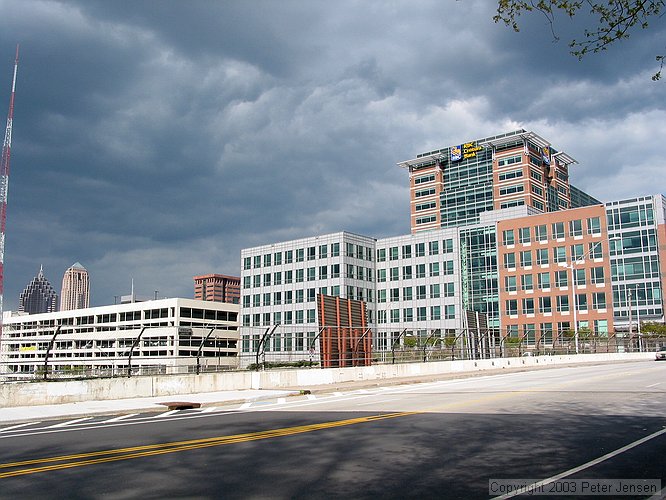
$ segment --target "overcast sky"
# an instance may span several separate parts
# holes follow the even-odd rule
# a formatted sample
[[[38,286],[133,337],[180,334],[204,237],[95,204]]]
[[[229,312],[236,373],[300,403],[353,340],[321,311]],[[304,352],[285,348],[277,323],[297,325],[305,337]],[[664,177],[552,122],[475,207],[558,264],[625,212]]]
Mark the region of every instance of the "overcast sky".
[[[4,310],[17,309],[19,294],[44,265],[44,273],[59,293],[64,270],[78,260],[91,275],[92,305],[112,304],[116,295],[129,294],[132,277],[139,296],[193,297],[193,275],[208,273],[239,274],[241,248],[343,230],[376,237],[409,234],[408,173],[395,165],[419,153],[523,127],[534,131],[580,161],[571,172],[572,183],[603,201],[666,192],[664,142],[666,138],[666,82],[651,82],[666,41],[664,19],[604,53],[580,61],[568,54],[567,39],[580,34],[586,19],[557,19],[558,44],[543,17],[523,16],[520,34],[492,21],[496,3],[489,0],[376,0],[108,1],[0,0],[0,116],[3,126],[9,103],[15,46],[20,43],[5,253]]]

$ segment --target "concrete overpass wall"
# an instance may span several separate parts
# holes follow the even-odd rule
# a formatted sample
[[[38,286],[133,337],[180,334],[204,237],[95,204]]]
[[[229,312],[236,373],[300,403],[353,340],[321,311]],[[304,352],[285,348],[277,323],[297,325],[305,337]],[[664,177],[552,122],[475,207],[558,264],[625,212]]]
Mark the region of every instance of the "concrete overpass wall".
[[[303,387],[322,386],[338,383],[360,381],[374,381],[442,375],[460,374],[502,369],[524,369],[571,364],[616,362],[654,359],[654,353],[589,354],[511,358],[499,358],[483,360],[464,360],[341,368],[291,369],[254,372],[245,371],[194,375],[170,376],[149,376],[143,377],[24,383],[6,383],[0,385],[0,405],[7,407],[59,404],[82,401],[123,399],[134,397],[149,397],[249,389],[298,389]]]

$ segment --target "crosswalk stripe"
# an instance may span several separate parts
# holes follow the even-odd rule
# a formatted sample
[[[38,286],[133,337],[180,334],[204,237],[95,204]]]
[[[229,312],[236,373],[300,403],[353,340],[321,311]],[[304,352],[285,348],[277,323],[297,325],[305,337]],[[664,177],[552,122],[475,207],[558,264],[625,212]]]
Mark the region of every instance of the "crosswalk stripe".
[[[69,421],[64,422],[47,427],[49,428],[58,428],[63,427],[92,419],[94,417],[86,417],[82,418]]]
[[[176,409],[161,413],[150,418],[161,418],[169,416],[179,412],[181,410]]]
[[[129,414],[123,415],[104,421],[100,423],[113,423],[138,415],[138,413],[132,413],[134,414]]]
[[[42,423],[38,421],[36,422],[30,422],[16,425],[9,427],[7,427],[0,429],[0,432],[3,432],[23,427],[31,425],[35,425],[40,423]]]

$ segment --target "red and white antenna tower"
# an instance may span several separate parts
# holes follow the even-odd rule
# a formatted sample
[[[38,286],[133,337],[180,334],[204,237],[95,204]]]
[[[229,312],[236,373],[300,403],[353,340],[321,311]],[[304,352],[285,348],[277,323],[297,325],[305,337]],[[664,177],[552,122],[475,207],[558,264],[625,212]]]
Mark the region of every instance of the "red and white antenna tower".
[[[19,47],[17,43],[15,61],[13,73],[12,86],[6,129],[2,150],[2,155],[0,159],[0,342],[2,338],[2,318],[3,306],[4,284],[4,260],[6,217],[9,174],[10,168],[10,162],[12,131],[12,127],[15,93],[15,89],[18,64]]]

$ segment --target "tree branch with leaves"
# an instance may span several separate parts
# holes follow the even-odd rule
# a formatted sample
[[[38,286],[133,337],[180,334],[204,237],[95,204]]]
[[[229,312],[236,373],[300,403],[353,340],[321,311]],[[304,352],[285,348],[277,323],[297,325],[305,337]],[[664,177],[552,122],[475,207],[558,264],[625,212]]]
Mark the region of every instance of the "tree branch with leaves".
[[[647,29],[653,21],[662,18],[666,10],[666,0],[608,0],[604,2],[588,0],[499,0],[497,12],[493,18],[496,23],[502,22],[517,32],[519,28],[518,19],[522,13],[538,12],[545,16],[549,23],[555,40],[559,39],[555,30],[555,16],[558,11],[573,19],[582,9],[588,9],[590,14],[598,20],[596,27],[584,30],[584,38],[570,40],[571,54],[581,59],[588,54],[603,51],[616,42],[629,38],[631,31],[635,29]],[[661,79],[665,54],[655,56],[660,68],[651,78],[655,81]]]

